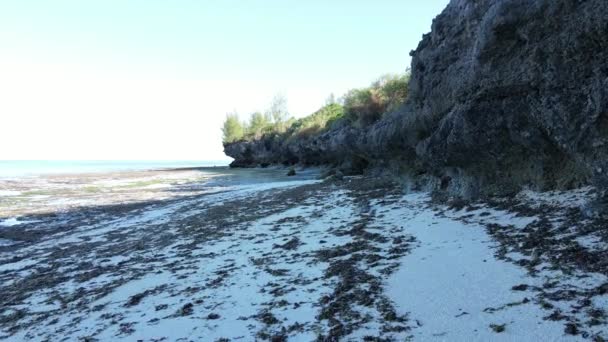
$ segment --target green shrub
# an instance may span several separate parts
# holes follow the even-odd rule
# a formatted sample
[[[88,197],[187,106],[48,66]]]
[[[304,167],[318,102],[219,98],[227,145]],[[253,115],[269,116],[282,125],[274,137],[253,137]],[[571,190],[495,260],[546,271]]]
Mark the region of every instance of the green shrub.
[[[251,114],[246,130],[246,136],[255,139],[261,138],[263,134],[270,132],[269,126],[271,123],[267,115],[263,115],[263,114],[259,112],[255,112]]]
[[[289,116],[285,97],[277,94],[273,99],[269,108],[263,114],[259,112],[252,113],[247,123],[241,123],[236,113],[228,114],[223,126],[224,142],[228,143],[241,140],[257,140],[266,135],[274,135],[284,140],[303,138],[320,134],[332,127],[334,123],[341,120],[360,127],[364,127],[372,124],[378,120],[386,113],[395,110],[407,100],[408,91],[409,73],[397,75],[387,75],[383,76],[366,88],[349,90],[342,99],[343,105],[337,103],[333,94],[326,100],[326,105],[311,115],[297,120]]]
[[[401,75],[387,75],[383,76],[373,83],[370,87],[350,90],[343,98],[346,117],[352,122],[360,126],[367,126],[377,121],[386,113],[396,109],[405,102],[408,93],[409,73]]]
[[[385,112],[391,112],[395,110],[407,100],[410,76],[409,72],[401,75],[386,75],[378,80],[373,86],[380,90],[381,101],[386,105]]]
[[[245,134],[245,130],[242,123],[239,121],[238,114],[236,112],[228,113],[224,122],[222,130],[223,134],[223,143],[230,143],[238,141],[243,139]]]
[[[287,108],[287,101],[284,95],[280,94],[275,95],[269,108],[266,113],[267,117],[272,120],[272,128],[274,132],[283,133],[286,129],[288,127],[286,123],[289,119],[289,114]]]
[[[358,123],[362,126],[368,125],[378,120],[381,116],[384,110],[377,93],[375,89],[369,88],[362,89],[354,89],[349,91],[344,98],[344,106],[347,117],[353,122]]]
[[[313,135],[319,134],[331,127],[331,125],[339,119],[343,117],[344,113],[343,106],[336,103],[330,103],[309,116],[294,121],[288,128],[287,133],[290,137],[307,137]]]

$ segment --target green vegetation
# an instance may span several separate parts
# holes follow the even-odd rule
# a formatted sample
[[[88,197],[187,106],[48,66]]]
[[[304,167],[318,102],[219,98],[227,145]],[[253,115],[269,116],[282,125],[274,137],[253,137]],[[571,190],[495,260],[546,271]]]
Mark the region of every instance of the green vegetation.
[[[224,143],[231,143],[241,141],[251,141],[260,139],[265,136],[280,136],[286,140],[310,137],[325,132],[336,124],[340,123],[361,128],[372,124],[378,120],[385,114],[395,110],[405,102],[408,94],[409,72],[403,74],[383,76],[366,88],[353,89],[347,92],[340,101],[336,101],[333,93],[327,100],[325,105],[313,114],[297,120],[290,117],[287,108],[286,98],[282,95],[276,95],[272,101],[270,107],[263,114],[259,112],[252,113],[247,122],[241,122],[236,112],[227,114],[222,130]]]
[[[269,108],[265,113],[255,112],[250,115],[248,122],[240,122],[237,112],[227,113],[222,129],[224,143],[230,143],[244,140],[249,141],[258,139],[267,134],[284,133],[293,121],[288,115],[286,98],[280,94],[275,96]]]
[[[262,135],[268,131],[270,124],[271,126],[271,121],[269,117],[264,115],[260,112],[252,113],[250,118],[249,123],[246,127],[246,135],[252,139],[259,139]]]
[[[369,125],[380,119],[386,113],[396,110],[399,106],[405,102],[408,93],[409,73],[401,75],[384,75],[370,86],[371,87],[350,90],[344,97],[344,102],[345,114],[350,121],[360,127]]]
[[[285,96],[281,94],[276,94],[266,115],[267,118],[272,118],[273,123],[272,127],[272,131],[275,131],[279,133],[283,133],[287,127],[287,123],[289,119],[289,114],[287,110],[287,101]]]
[[[293,121],[287,131],[288,137],[295,137],[302,138],[319,134],[332,126],[332,124],[344,116],[344,109],[342,105],[335,103],[330,103],[314,113],[306,117]]]
[[[226,114],[226,119],[223,125],[222,132],[223,130],[223,141],[226,143],[231,143],[242,139],[244,135],[244,129],[243,124],[239,121],[238,114],[235,112]]]

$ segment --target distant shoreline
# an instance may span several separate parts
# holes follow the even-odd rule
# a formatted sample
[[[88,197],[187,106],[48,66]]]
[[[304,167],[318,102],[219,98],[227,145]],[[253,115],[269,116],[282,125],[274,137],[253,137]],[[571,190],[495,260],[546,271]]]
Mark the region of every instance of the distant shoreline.
[[[22,178],[74,174],[93,174],[113,172],[143,171],[178,170],[182,169],[186,170],[203,168],[208,167],[220,167],[228,165],[228,161],[125,161],[113,160],[103,161],[92,160],[80,161],[76,160],[72,161],[68,160],[24,160],[22,161],[0,161],[0,179],[13,178]]]
[[[145,170],[141,170],[144,171],[193,171],[211,169],[229,169],[229,165],[215,165],[213,166],[204,166],[196,167],[198,166],[190,167],[186,167],[168,168],[164,168]]]

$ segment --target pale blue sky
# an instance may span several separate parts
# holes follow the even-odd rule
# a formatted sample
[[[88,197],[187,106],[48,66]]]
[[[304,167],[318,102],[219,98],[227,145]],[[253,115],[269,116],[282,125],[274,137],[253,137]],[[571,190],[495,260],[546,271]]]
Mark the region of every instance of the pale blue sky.
[[[11,151],[0,150],[0,158],[85,159],[216,159],[222,157],[219,128],[226,112],[236,109],[243,116],[254,110],[263,110],[275,92],[283,92],[287,97],[290,111],[296,116],[306,115],[318,108],[331,92],[340,95],[350,88],[364,86],[383,73],[404,71],[409,65],[409,51],[415,48],[422,35],[430,30],[431,21],[447,4],[448,0],[412,1],[322,1],[318,0],[296,1],[93,0],[39,0],[0,0],[0,74],[0,90],[10,101],[0,101],[2,120],[12,133],[0,135],[0,145],[29,136],[26,142]]]

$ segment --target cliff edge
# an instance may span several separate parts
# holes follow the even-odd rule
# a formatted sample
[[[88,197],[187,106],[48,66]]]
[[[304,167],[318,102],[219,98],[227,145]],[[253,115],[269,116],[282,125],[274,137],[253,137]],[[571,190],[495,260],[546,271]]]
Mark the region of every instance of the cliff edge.
[[[452,0],[445,10],[434,20],[431,33],[425,35],[416,50],[412,52],[411,78],[408,103],[365,129],[341,124],[319,135],[297,140],[284,141],[271,137],[225,145],[225,153],[235,159],[233,166],[251,166],[271,164],[327,164],[358,171],[371,166],[394,170],[407,175],[416,183],[447,190],[468,198],[485,193],[508,193],[526,186],[541,189],[570,188],[592,183],[603,193],[608,187],[608,2],[601,0],[576,1],[572,0]]]

